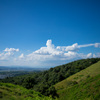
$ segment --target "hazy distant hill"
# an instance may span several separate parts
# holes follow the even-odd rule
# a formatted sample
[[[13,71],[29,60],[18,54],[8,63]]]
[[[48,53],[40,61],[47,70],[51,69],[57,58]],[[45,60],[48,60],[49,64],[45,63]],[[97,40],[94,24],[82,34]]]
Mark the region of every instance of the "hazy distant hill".
[[[97,62],[100,60],[100,58],[92,58],[90,59],[84,59],[76,61],[63,65],[58,66],[42,72],[37,73],[33,73],[26,75],[20,76],[9,78],[8,78],[1,80],[2,82],[11,83],[15,84],[20,85],[28,89],[34,89],[34,90],[39,92],[43,94],[43,95],[47,95],[47,96],[51,95],[54,96],[52,97],[57,96],[56,91],[53,85],[63,80],[76,73],[84,69]]]
[[[20,66],[0,66],[0,71],[39,71],[48,70],[48,68],[36,68],[28,67],[22,66],[24,67]]]
[[[100,100],[100,61],[98,62],[95,64],[94,64],[87,68],[75,74],[60,82],[55,85],[55,87],[59,96],[58,100]]]
[[[9,67],[5,66],[0,66],[0,79],[3,79],[7,77],[15,77],[16,76],[28,74],[32,72],[40,72],[46,70],[48,69],[46,68],[36,68],[24,67],[20,67],[16,66],[18,67],[12,66],[14,67],[7,66]]]

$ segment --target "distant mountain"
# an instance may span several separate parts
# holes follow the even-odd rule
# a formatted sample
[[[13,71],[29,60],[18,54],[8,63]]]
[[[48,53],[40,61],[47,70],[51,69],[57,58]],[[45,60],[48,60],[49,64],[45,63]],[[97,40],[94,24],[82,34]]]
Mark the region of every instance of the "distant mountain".
[[[48,69],[46,68],[36,68],[24,67],[21,66],[21,67],[16,66],[18,67],[13,67],[7,66],[9,67],[5,66],[0,66],[0,79],[3,79],[7,77],[15,77],[16,76],[28,74],[34,72],[40,72],[46,70]]]
[[[48,68],[34,68],[30,67],[18,66],[0,66],[0,71],[39,71],[48,70]]]
[[[100,100],[100,61],[83,70],[69,77],[62,81],[57,83],[55,86],[55,87],[57,91],[57,93],[59,96],[58,100]]]
[[[53,97],[57,96],[56,91],[53,85],[54,85],[59,82],[65,79],[78,72],[84,69],[97,62],[100,60],[100,58],[92,58],[90,59],[84,59],[76,61],[63,65],[58,66],[42,72],[37,73],[33,73],[21,76],[14,77],[10,78],[8,78],[1,80],[1,82],[10,83],[11,83],[15,84],[20,85],[28,89],[34,89],[34,90],[39,92],[43,94],[44,95],[48,95],[46,96],[52,95]]]

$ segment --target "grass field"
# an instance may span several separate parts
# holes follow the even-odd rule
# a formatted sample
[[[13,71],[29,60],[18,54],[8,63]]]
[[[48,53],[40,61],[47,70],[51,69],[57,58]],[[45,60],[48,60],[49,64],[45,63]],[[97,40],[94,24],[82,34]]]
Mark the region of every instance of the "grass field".
[[[44,96],[39,93],[32,90],[28,90],[20,86],[11,84],[9,83],[0,83],[0,100],[54,100],[52,98]]]
[[[62,81],[56,84],[55,87],[59,96],[58,100],[100,100],[100,61],[98,62],[95,64],[94,64],[87,68],[77,73]]]
[[[100,61],[96,63],[81,71],[75,74],[60,82],[54,85],[57,91],[58,96],[58,100],[100,100]],[[0,83],[0,100],[54,100],[54,99],[50,97],[44,96],[41,94],[30,89],[27,89],[18,85],[16,85],[8,83]]]

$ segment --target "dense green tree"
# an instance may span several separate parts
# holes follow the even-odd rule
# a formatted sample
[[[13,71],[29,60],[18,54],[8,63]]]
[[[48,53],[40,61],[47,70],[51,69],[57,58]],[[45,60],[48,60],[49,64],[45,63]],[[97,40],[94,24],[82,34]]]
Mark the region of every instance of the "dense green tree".
[[[56,92],[53,86],[55,84],[58,82],[59,82],[68,77],[71,75],[72,75],[86,68],[100,60],[100,58],[93,58],[89,59],[84,59],[76,61],[63,65],[58,66],[53,68],[50,68],[49,70],[37,73],[33,73],[21,76],[14,77],[10,78],[8,78],[1,80],[3,82],[17,84],[22,85],[22,86],[27,88],[28,89],[33,89],[40,92],[45,95],[50,95],[54,96],[56,93]]]

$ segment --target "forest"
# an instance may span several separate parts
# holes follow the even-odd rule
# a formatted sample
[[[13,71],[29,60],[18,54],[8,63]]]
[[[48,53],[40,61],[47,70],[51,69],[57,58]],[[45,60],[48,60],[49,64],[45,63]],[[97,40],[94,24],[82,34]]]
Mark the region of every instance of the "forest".
[[[7,83],[11,83],[17,85],[19,85],[23,87],[28,89],[32,89],[36,91],[41,93],[42,94],[46,96],[50,96],[50,95],[54,98],[58,96],[55,88],[54,85],[59,82],[78,72],[84,69],[97,62],[100,60],[100,58],[92,58],[90,59],[84,59],[71,62],[67,64],[62,65],[54,67],[55,68],[51,68],[48,70],[41,72],[28,74],[14,77],[8,77],[4,79],[1,79],[0,82]]]

